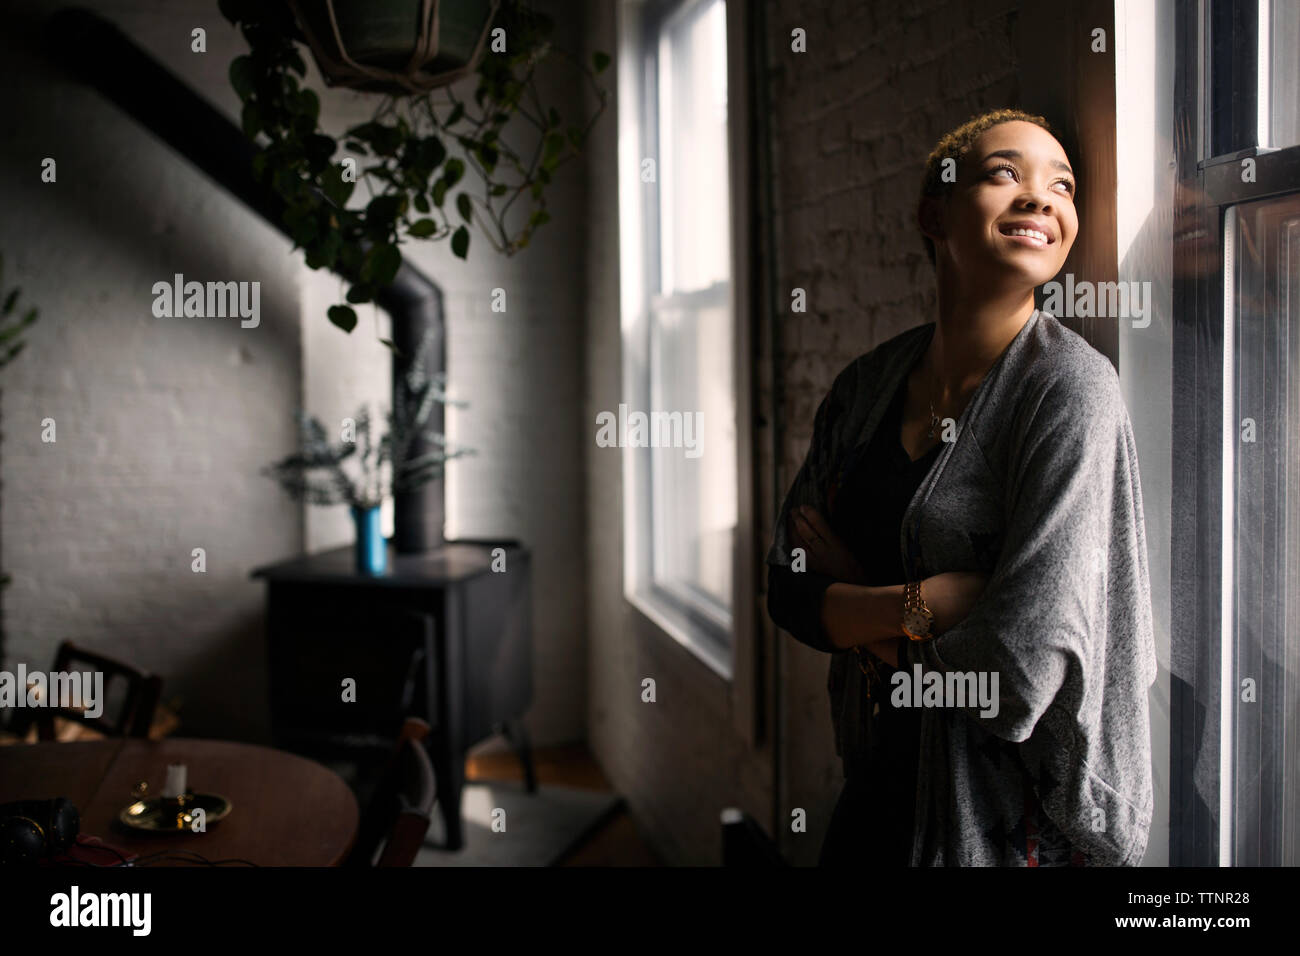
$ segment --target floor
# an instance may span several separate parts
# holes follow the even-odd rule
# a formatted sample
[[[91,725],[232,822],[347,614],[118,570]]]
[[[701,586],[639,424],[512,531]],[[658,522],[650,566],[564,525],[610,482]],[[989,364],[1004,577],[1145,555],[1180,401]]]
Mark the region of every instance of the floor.
[[[662,866],[662,862],[640,835],[626,809],[620,811],[588,839],[569,854],[561,865],[621,867]],[[581,744],[534,749],[534,764],[539,786],[550,784],[606,791],[613,789],[585,746]],[[471,780],[523,781],[523,774],[519,762],[511,752],[467,756],[466,775]]]

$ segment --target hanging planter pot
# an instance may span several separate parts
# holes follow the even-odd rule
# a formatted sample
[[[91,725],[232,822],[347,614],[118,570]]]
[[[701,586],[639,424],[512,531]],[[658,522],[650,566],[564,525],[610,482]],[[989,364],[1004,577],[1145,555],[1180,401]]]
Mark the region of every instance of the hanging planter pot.
[[[328,85],[375,92],[418,93],[454,83],[475,69],[483,54],[500,0],[287,0]]]

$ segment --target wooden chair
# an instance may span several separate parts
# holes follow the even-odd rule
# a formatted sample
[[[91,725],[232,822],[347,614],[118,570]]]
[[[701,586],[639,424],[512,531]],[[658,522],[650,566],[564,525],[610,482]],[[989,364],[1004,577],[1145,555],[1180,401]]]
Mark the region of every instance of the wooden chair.
[[[436,793],[436,784],[432,764],[422,741],[431,731],[429,724],[417,718],[407,718],[402,726],[393,755],[362,818],[356,842],[346,864],[351,867],[408,867],[412,865],[430,824]]]
[[[55,718],[75,721],[109,737],[148,738],[150,730],[161,695],[162,679],[107,657],[85,650],[65,640],[59,646],[51,672],[102,672],[104,712],[98,717],[90,717],[76,709],[51,707],[26,712],[18,730],[24,736],[34,721],[40,741],[56,741]],[[120,707],[111,715],[107,708],[114,681],[124,681],[125,688]]]

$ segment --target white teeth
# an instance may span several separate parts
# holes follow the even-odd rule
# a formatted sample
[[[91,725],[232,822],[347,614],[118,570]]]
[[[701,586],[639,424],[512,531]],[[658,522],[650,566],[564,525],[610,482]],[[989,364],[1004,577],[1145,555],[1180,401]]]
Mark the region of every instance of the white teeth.
[[[1044,243],[1048,242],[1048,237],[1043,233],[1037,230],[1020,228],[1009,229],[1005,234],[1016,236],[1025,236],[1034,238]]]

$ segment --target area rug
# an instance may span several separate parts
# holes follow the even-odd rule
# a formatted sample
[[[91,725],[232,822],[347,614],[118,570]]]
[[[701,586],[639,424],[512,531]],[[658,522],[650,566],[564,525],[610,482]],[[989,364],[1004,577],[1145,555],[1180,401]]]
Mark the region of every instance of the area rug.
[[[554,866],[604,824],[624,805],[618,794],[550,785],[539,785],[536,793],[528,794],[520,782],[469,782],[462,791],[463,849],[453,852],[439,848],[444,836],[440,812],[436,809],[424,846],[418,853],[413,866]],[[504,831],[493,831],[494,809],[503,810]]]

